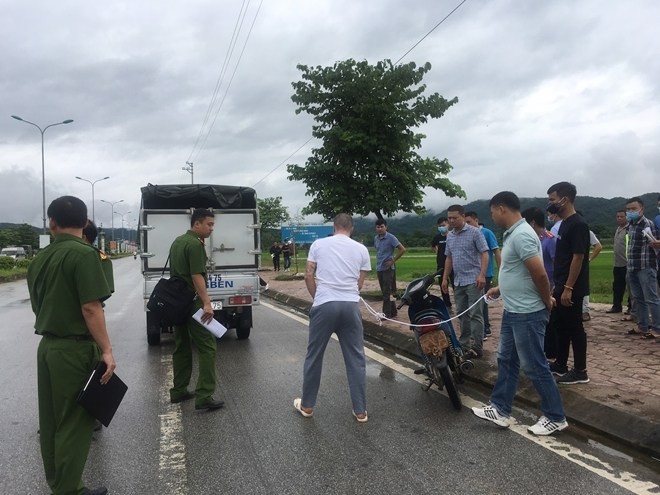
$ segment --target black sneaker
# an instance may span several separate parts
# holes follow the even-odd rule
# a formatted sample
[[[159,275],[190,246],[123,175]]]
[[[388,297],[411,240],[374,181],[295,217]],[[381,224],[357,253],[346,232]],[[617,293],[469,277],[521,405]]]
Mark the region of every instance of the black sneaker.
[[[215,400],[212,398],[201,404],[196,404],[195,407],[196,410],[214,410],[222,408],[224,405],[224,401],[219,400]]]
[[[483,341],[489,340],[488,339],[491,335],[492,337],[492,331],[490,329],[486,329],[484,332]]]
[[[618,307],[613,307],[608,310],[606,310],[606,313],[609,314],[618,313],[622,313],[622,308]]]
[[[561,366],[559,365],[555,362],[551,363],[550,363],[549,367],[552,374],[560,377],[568,373],[568,369],[567,366]]]
[[[573,369],[557,379],[557,384],[584,384],[589,383],[590,379],[589,379],[586,371],[580,371]]]

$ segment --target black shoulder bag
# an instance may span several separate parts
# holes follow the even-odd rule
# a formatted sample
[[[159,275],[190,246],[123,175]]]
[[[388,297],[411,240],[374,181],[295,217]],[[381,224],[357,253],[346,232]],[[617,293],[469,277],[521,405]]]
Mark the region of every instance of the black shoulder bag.
[[[169,262],[170,256],[168,256],[161,276],[162,278],[158,281],[151,294],[147,306],[148,310],[156,315],[160,318],[161,322],[167,325],[182,325],[190,316],[191,309],[197,293],[180,277],[172,276],[169,278],[164,278],[165,270]]]

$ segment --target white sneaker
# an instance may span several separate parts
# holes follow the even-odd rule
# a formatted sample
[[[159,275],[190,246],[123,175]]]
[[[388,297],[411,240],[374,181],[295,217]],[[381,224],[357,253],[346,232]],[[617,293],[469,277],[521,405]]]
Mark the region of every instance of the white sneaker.
[[[492,422],[501,427],[505,428],[510,426],[510,418],[502,415],[491,405],[487,405],[482,408],[472,407],[473,413],[478,417]]]
[[[534,426],[527,427],[529,432],[535,435],[540,435],[545,436],[550,435],[555,432],[564,430],[569,426],[566,420],[559,422],[555,422],[550,420],[543,415]]]

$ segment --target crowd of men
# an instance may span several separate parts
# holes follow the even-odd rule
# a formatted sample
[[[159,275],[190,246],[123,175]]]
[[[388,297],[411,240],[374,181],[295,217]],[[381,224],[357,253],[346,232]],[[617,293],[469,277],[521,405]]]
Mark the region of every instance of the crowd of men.
[[[583,323],[591,318],[589,310],[589,265],[601,252],[602,246],[580,213],[575,210],[576,188],[567,181],[552,185],[548,192],[548,204],[545,211],[535,206],[522,211],[521,215],[536,233],[541,244],[543,265],[557,302],[545,332],[544,352],[559,383],[570,384],[588,383],[587,364],[587,339]],[[617,211],[614,237],[613,296],[612,306],[606,313],[623,313],[623,295],[628,291],[628,308],[623,321],[636,321],[637,327],[626,332],[649,340],[660,337],[659,264],[660,196],[657,205],[658,211],[653,221],[646,216],[642,199],[636,196],[626,201],[625,208]],[[494,275],[501,266],[501,252],[494,234],[480,223],[476,212],[465,212],[460,204],[448,207],[447,217],[440,217],[437,222],[438,233],[431,240],[431,247],[437,254],[437,271],[441,274],[443,298],[448,309],[453,309],[448,289],[452,285],[456,304],[456,313],[461,314],[490,289]],[[479,358],[483,355],[481,341],[491,336],[487,304],[482,303],[460,317],[461,344],[471,358]],[[569,369],[568,362],[571,349],[573,354],[573,366]]]

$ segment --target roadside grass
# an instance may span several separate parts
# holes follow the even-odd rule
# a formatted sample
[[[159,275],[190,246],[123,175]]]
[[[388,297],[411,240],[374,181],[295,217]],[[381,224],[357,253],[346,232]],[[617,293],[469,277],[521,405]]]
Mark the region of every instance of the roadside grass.
[[[612,279],[613,251],[604,249],[600,254],[590,265],[590,284],[591,290],[590,301],[597,303],[611,303],[612,293]],[[406,253],[397,263],[397,281],[409,282],[426,274],[435,272],[436,265],[435,260],[435,255],[430,249],[422,248],[409,248]],[[307,251],[298,251],[298,272],[303,272],[305,267]],[[369,248],[372,264],[372,271],[368,274],[368,279],[376,279],[375,262],[375,251]],[[264,254],[262,258],[262,268],[272,269],[272,261],[269,254]],[[295,277],[282,274],[277,276],[277,280],[293,280]],[[378,297],[380,293],[376,291],[370,291],[365,294],[371,297]],[[294,266],[292,257],[292,270]]]
[[[20,268],[16,267],[11,269],[7,270],[0,269],[0,283],[10,282],[27,278],[27,268]],[[118,253],[110,256],[111,260],[132,256],[132,253]]]
[[[15,268],[7,270],[0,270],[0,283],[13,281],[21,279],[26,278],[27,272],[27,268]]]

